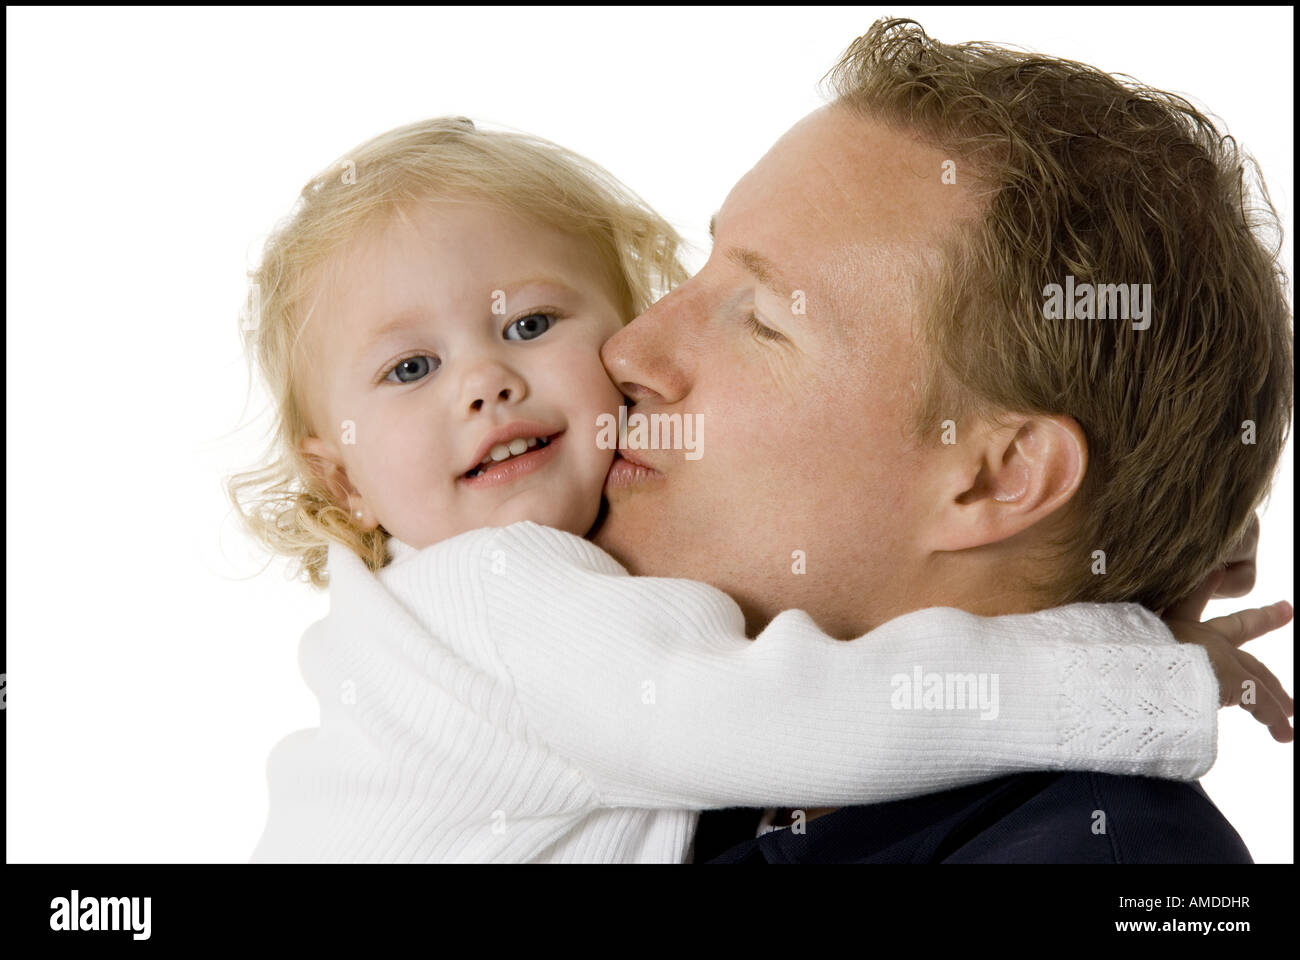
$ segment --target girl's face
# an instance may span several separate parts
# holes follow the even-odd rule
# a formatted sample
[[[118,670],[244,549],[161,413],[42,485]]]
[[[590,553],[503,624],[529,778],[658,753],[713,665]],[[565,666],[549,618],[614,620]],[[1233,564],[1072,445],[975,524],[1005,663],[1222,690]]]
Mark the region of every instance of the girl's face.
[[[309,356],[306,391],[314,434],[302,449],[363,530],[379,526],[418,549],[475,528],[530,520],[583,536],[594,523],[613,451],[596,447],[598,415],[616,412],[623,399],[600,362],[599,347],[623,325],[607,280],[586,242],[486,204],[430,200],[404,221],[395,221],[358,239],[332,259],[320,276],[317,311],[303,340]]]

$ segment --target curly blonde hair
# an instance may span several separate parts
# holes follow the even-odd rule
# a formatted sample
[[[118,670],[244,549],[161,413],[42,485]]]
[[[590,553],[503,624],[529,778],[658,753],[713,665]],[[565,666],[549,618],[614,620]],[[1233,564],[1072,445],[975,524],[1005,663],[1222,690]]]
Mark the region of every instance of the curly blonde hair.
[[[226,490],[248,533],[268,551],[295,560],[293,575],[319,588],[326,586],[328,546],[332,539],[350,548],[375,572],[388,561],[387,532],[380,526],[368,531],[355,526],[346,505],[340,506],[301,453],[300,443],[312,434],[301,377],[305,359],[298,345],[314,311],[319,270],[334,253],[376,223],[429,199],[467,199],[490,202],[588,241],[614,285],[617,306],[625,324],[687,277],[679,256],[683,241],[671,225],[603,168],[555,144],[523,133],[484,130],[462,116],[426,120],[395,129],[365,142],[309,180],[290,215],[269,235],[256,268],[249,273],[250,291],[239,321],[246,358],[259,370],[276,407],[273,436],[258,466],[227,478]]]

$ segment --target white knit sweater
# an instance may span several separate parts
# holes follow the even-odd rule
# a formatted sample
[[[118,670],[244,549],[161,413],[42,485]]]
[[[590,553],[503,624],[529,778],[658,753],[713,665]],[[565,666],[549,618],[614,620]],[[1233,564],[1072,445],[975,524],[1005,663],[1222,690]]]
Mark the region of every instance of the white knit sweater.
[[[301,639],[300,668],[321,703],[320,728],[294,732],[276,745],[268,761],[269,817],[253,861],[487,861],[680,862],[688,858],[699,809],[730,806],[820,807],[877,802],[930,793],[1018,771],[1069,768],[1194,780],[1214,761],[1218,690],[1207,656],[1200,646],[1178,644],[1157,617],[1137,605],[1076,604],[1032,614],[982,618],[946,607],[899,616],[852,643],[831,639],[801,610],[783,612],[751,642],[736,602],[711,586],[688,580],[634,577],[595,544],[558,530],[525,522],[476,530],[420,550],[392,540],[393,561],[376,576],[349,550],[336,544],[329,551],[330,612]],[[987,696],[975,710],[953,696],[970,681]]]

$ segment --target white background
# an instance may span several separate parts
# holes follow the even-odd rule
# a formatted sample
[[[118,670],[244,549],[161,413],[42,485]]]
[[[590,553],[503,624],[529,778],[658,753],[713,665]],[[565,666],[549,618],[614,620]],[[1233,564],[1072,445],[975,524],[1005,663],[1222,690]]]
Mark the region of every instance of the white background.
[[[18,862],[247,861],[266,814],[265,757],[278,738],[318,721],[315,701],[296,671],[298,636],[328,609],[326,596],[285,580],[280,562],[264,570],[232,524],[220,478],[252,461],[264,437],[265,398],[249,390],[237,338],[237,310],[263,237],[311,175],[359,142],[394,126],[449,113],[539,134],[592,157],[634,188],[700,246],[691,267],[703,263],[708,220],[733,184],[790,125],[822,102],[816,84],[849,42],[885,13],[915,17],[941,41],[998,40],[1128,73],[1210,109],[1260,162],[1286,229],[1292,229],[1292,11],[1281,9],[798,8],[639,10],[219,9],[215,10],[7,9],[8,246],[7,413],[8,859]],[[1202,783],[1260,861],[1292,861],[1292,746],[1277,744],[1242,710],[1220,711],[1219,762]],[[1291,450],[1263,522],[1254,605],[1293,597]],[[1291,628],[1249,646],[1293,691]]]

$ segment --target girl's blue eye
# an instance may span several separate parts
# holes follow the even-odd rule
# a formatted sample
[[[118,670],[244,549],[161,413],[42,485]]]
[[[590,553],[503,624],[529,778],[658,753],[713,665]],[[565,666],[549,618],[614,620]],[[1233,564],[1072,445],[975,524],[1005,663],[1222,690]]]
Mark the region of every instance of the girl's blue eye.
[[[509,340],[528,340],[536,338],[550,329],[556,319],[554,315],[545,313],[534,313],[519,319],[508,326],[505,332],[505,338]]]
[[[410,357],[398,362],[384,379],[394,381],[394,374],[398,375],[395,382],[410,383],[418,380],[437,369],[440,365],[439,358],[427,355],[420,355]]]

